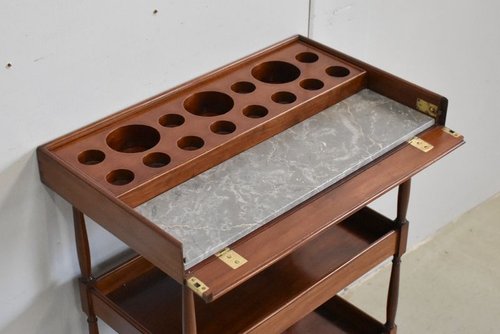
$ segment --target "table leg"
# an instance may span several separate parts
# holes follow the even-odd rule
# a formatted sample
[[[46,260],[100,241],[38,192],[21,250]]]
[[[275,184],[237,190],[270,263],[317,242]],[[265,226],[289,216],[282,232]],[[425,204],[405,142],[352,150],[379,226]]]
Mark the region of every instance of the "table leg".
[[[398,230],[398,248],[393,258],[392,263],[393,261],[391,272],[387,302],[386,317],[386,332],[390,334],[395,334],[397,330],[395,323],[399,292],[401,255],[402,256],[406,249],[408,227],[408,223],[406,216],[409,202],[411,183],[411,179],[409,179],[401,184],[398,191],[397,216],[395,221],[396,227]]]
[[[97,322],[97,318],[95,314],[91,296],[89,289],[95,279],[92,275],[91,260],[90,250],[87,233],[84,214],[73,206],[73,215],[75,234],[76,246],[78,259],[81,272],[81,280],[84,286],[81,292],[82,305],[87,314],[87,320],[89,328],[89,334],[98,334],[99,332]]]
[[[183,334],[197,334],[195,307],[193,291],[185,285],[183,285],[182,308]]]

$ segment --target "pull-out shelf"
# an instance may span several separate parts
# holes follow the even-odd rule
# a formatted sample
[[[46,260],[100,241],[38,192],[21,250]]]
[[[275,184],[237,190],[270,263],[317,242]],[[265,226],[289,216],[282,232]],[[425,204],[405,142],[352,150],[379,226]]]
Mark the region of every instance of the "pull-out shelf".
[[[464,143],[462,136],[445,127],[447,99],[302,36],[296,36],[138,104],[40,147],[38,157],[42,181],[73,205],[78,257],[82,274],[80,287],[83,310],[88,314],[89,333],[98,334],[97,318],[104,320],[120,333],[176,333],[191,334],[214,333],[396,333],[395,318],[398,294],[400,259],[406,248],[408,225],[406,218],[411,177]],[[393,264],[389,287],[386,324],[380,323],[337,296],[337,292],[391,256]],[[132,248],[138,255],[103,275],[94,278],[84,215],[91,218]],[[368,208],[368,203],[399,186],[397,217],[391,221]]]
[[[394,222],[367,208],[363,208],[346,220],[329,228],[296,251],[290,254],[212,303],[206,303],[199,299],[196,303],[198,334],[220,334],[223,327],[227,333],[308,333],[303,329],[318,326],[330,328],[355,325],[366,316],[338,297],[330,297],[364,273],[395,253],[397,248],[397,234]],[[95,280],[91,289],[93,302],[96,312],[115,329],[125,333],[165,333],[165,328],[169,329],[168,333],[182,333],[182,317],[180,307],[183,292],[181,286],[141,257],[137,257]],[[336,314],[356,316],[351,325],[343,321],[338,323]],[[315,314],[301,321],[304,315],[316,310]],[[315,318],[324,319],[316,324]],[[293,327],[286,331],[284,330],[296,323]]]
[[[438,126],[430,129],[419,135],[424,140],[433,145],[433,149],[425,154],[407,143],[402,145],[388,155],[368,165],[363,169],[331,187],[324,190],[310,199],[269,223],[263,228],[256,231],[231,245],[232,249],[249,261],[235,271],[214,256],[187,271],[187,278],[194,276],[203,282],[209,289],[202,295],[206,302],[218,298],[225,293],[298,248],[317,235],[323,233],[324,229],[339,222],[385,193],[403,183],[431,163],[454,149],[462,143],[462,138],[452,136],[445,132],[442,127]]]

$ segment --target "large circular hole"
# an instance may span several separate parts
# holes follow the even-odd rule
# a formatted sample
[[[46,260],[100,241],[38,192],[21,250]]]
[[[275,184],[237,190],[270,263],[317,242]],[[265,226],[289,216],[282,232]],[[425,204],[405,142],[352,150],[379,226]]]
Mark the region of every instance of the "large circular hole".
[[[217,134],[225,135],[228,134],[232,133],[236,130],[236,126],[234,123],[227,121],[217,121],[210,126],[211,131]]]
[[[296,55],[296,59],[301,62],[306,63],[312,63],[316,62],[319,58],[317,54],[310,52],[303,52]]]
[[[167,127],[177,127],[183,124],[185,121],[184,117],[178,114],[167,114],[159,118],[159,122],[162,126]]]
[[[350,71],[346,67],[340,66],[331,66],[326,69],[326,73],[331,76],[336,77],[344,77],[348,75],[349,75]]]
[[[300,70],[295,66],[287,62],[279,61],[268,61],[270,62],[265,62],[254,67],[251,72],[253,76],[258,80],[266,83],[277,84],[285,83],[293,81],[300,76]]]
[[[271,97],[274,102],[282,104],[288,104],[292,103],[296,101],[296,96],[292,93],[284,91],[283,91],[273,94],[272,97]]]
[[[117,151],[127,153],[141,152],[149,149],[155,146],[160,141],[160,134],[155,128],[144,125],[129,125],[118,128],[109,134],[106,139],[108,146]]]
[[[125,169],[117,169],[109,173],[106,177],[107,182],[111,184],[119,186],[121,185],[125,185],[131,182],[134,178],[134,174],[132,171]]]
[[[180,149],[191,151],[196,150],[202,147],[203,147],[204,143],[203,139],[199,137],[195,136],[187,136],[178,140],[177,144]]]
[[[81,152],[78,156],[78,161],[83,164],[88,165],[93,165],[97,164],[101,162],[105,159],[105,155],[102,151],[93,149],[92,150],[88,150]]]
[[[184,106],[186,110],[195,115],[208,117],[220,115],[224,114],[228,112],[233,108],[234,102],[232,98],[228,95],[224,93],[213,91],[206,91],[193,94],[184,101]]]
[[[260,118],[264,117],[268,114],[268,110],[264,107],[259,105],[251,105],[246,107],[245,107],[242,112],[246,117],[253,118]]]
[[[237,82],[232,85],[231,88],[234,92],[242,94],[247,94],[253,92],[256,88],[256,87],[253,83],[245,81],[239,81],[241,82]]]
[[[158,168],[163,167],[169,164],[171,160],[170,156],[164,153],[159,152],[155,152],[147,155],[143,158],[143,162],[146,166],[154,168]]]
[[[300,85],[301,87],[307,90],[318,90],[324,87],[324,83],[320,80],[316,79],[306,79],[302,81],[301,80]]]

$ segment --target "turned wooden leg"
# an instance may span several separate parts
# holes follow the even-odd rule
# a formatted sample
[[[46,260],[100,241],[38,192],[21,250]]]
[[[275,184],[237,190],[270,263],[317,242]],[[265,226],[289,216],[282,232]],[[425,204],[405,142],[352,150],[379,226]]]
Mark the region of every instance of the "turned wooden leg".
[[[396,334],[396,329],[395,320],[397,308],[398,299],[399,291],[400,267],[401,260],[399,256],[394,256],[393,261],[390,280],[388,296],[387,305],[387,320],[385,325],[387,333],[392,334]]]
[[[94,277],[92,275],[90,250],[89,245],[86,228],[84,214],[74,207],[73,208],[73,215],[75,234],[76,246],[78,259],[81,272],[81,282],[83,283],[83,287],[81,290],[82,307],[87,314],[87,320],[90,334],[98,334],[99,332],[97,322],[97,318],[94,311],[92,300],[89,289],[92,285],[94,281]]]
[[[197,334],[195,307],[193,291],[185,285],[183,285],[182,308],[183,333],[184,334]]]
[[[392,261],[392,265],[387,302],[386,317],[386,332],[390,334],[395,334],[397,330],[395,322],[399,293],[400,271],[401,257],[404,253],[406,249],[408,226],[408,222],[406,217],[409,201],[411,182],[411,178],[400,185],[398,192],[397,215],[395,222],[398,233],[398,247]]]

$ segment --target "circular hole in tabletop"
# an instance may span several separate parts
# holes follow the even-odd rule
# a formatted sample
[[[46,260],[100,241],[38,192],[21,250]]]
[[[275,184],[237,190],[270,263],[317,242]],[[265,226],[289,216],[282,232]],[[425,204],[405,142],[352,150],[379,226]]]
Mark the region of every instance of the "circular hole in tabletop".
[[[295,58],[299,61],[303,63],[312,63],[316,62],[319,58],[317,54],[310,52],[304,52],[297,54]]]
[[[234,106],[234,102],[232,98],[228,95],[224,93],[213,91],[205,91],[196,93],[187,98],[184,102],[184,106],[187,111],[195,115],[208,117],[221,115],[226,113],[230,111]]]
[[[253,92],[256,88],[256,87],[253,83],[245,81],[235,82],[231,87],[231,90],[237,93],[243,94],[247,94]]]
[[[159,122],[161,126],[168,127],[177,127],[183,124],[185,121],[184,117],[178,114],[167,114],[159,118]]]
[[[307,90],[318,90],[324,87],[324,83],[320,80],[316,79],[305,79],[300,82],[300,86],[303,88]]]
[[[279,61],[268,61],[270,62],[265,62],[254,67],[251,72],[253,77],[262,82],[274,84],[278,84],[290,82],[296,80],[300,75],[300,70],[295,66],[287,62]]]
[[[288,104],[292,103],[296,101],[296,97],[293,93],[284,91],[283,91],[273,94],[272,97],[271,97],[274,102],[282,104]]]
[[[155,152],[147,155],[143,158],[143,162],[146,166],[154,168],[158,168],[163,167],[169,164],[171,160],[170,156],[164,153],[160,152]]]
[[[178,147],[184,150],[188,150],[191,151],[199,149],[204,146],[204,141],[202,138],[195,136],[187,136],[180,139],[179,139],[177,143]]]
[[[250,105],[246,107],[245,107],[242,112],[246,117],[253,118],[260,118],[265,117],[268,113],[268,109],[260,105]]]
[[[217,134],[224,135],[232,133],[236,130],[236,126],[234,123],[227,121],[218,121],[212,124],[211,124],[210,128],[212,132]]]
[[[125,169],[117,169],[109,173],[106,177],[107,182],[111,184],[119,186],[121,185],[125,185],[131,182],[134,178],[135,177],[133,172],[129,170]]]
[[[346,67],[340,66],[331,66],[326,69],[326,73],[331,76],[336,77],[344,77],[348,75],[349,75],[350,71]]]
[[[149,149],[155,146],[160,141],[160,134],[155,128],[144,125],[128,125],[116,129],[107,136],[106,141],[109,147],[119,152],[130,153],[141,152]]]
[[[93,165],[97,164],[101,162],[105,159],[105,155],[102,151],[93,149],[89,150],[88,150],[81,152],[78,156],[78,161],[83,164],[88,165]]]

